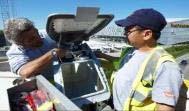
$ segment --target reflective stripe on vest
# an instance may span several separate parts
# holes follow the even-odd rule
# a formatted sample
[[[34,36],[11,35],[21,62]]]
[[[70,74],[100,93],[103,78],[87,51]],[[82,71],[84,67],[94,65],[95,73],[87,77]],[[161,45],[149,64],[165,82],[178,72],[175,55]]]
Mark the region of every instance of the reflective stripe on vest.
[[[186,80],[185,78],[184,83],[187,89],[188,87],[189,89],[189,80]]]
[[[124,104],[124,110],[130,111],[131,110],[138,110],[149,111],[154,111],[156,107],[156,104],[151,100],[151,96],[153,83],[155,79],[155,75],[157,70],[162,63],[166,61],[170,61],[175,62],[173,57],[167,53],[164,49],[160,47],[156,47],[156,48],[151,51],[151,52],[147,57],[142,64],[132,85],[132,88],[128,98],[127,99]]]

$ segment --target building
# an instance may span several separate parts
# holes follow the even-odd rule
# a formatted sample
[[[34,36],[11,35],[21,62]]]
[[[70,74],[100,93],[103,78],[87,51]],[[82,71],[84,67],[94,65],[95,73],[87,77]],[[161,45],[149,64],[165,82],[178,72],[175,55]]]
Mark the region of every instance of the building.
[[[167,45],[180,43],[185,42],[189,42],[189,19],[184,20],[176,21],[172,22],[168,22],[167,26],[162,30],[161,34],[161,38],[157,41],[161,44],[163,44]],[[119,27],[115,25],[114,26],[110,26],[105,28],[96,34],[95,33],[94,37],[107,40],[116,41],[121,42],[119,41],[124,41],[123,28]]]
[[[160,40],[159,41],[160,43],[165,44],[175,44],[185,42],[189,42],[189,18],[188,20],[184,20],[172,22],[169,22],[162,32],[162,35]]]

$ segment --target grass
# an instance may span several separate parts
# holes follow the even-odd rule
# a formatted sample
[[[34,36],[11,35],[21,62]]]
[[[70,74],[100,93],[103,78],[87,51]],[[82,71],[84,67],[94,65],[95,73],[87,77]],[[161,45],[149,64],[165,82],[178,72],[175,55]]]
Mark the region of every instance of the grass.
[[[4,57],[0,57],[0,62],[7,61],[8,59],[5,55]]]
[[[177,45],[174,45],[170,47],[165,49],[165,50],[171,54],[176,58],[188,53],[189,53],[189,44],[181,44]]]

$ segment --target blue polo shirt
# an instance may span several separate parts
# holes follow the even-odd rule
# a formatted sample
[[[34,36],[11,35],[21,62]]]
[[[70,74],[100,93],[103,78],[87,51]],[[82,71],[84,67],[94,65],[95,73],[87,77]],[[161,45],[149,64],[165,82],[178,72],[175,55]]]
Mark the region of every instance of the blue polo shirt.
[[[9,50],[8,50],[6,54],[7,54],[9,62],[10,67],[12,72],[17,74],[20,72],[18,72],[19,70],[22,66],[30,61],[35,59],[43,55],[53,48],[57,47],[56,46],[56,43],[51,39],[48,37],[44,37],[46,38],[42,38],[43,42],[43,44],[40,48],[34,49],[26,48],[22,48],[22,47],[15,44],[12,44],[12,45]],[[52,64],[50,65],[40,73],[48,79],[50,76],[50,78],[53,77],[53,71]]]

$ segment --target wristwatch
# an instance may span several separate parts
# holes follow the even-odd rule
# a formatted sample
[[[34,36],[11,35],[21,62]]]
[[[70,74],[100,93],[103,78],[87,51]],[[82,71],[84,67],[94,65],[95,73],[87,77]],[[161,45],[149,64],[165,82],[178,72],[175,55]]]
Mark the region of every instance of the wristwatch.
[[[51,52],[51,54],[54,59],[58,57],[57,54],[56,50],[54,48]]]

